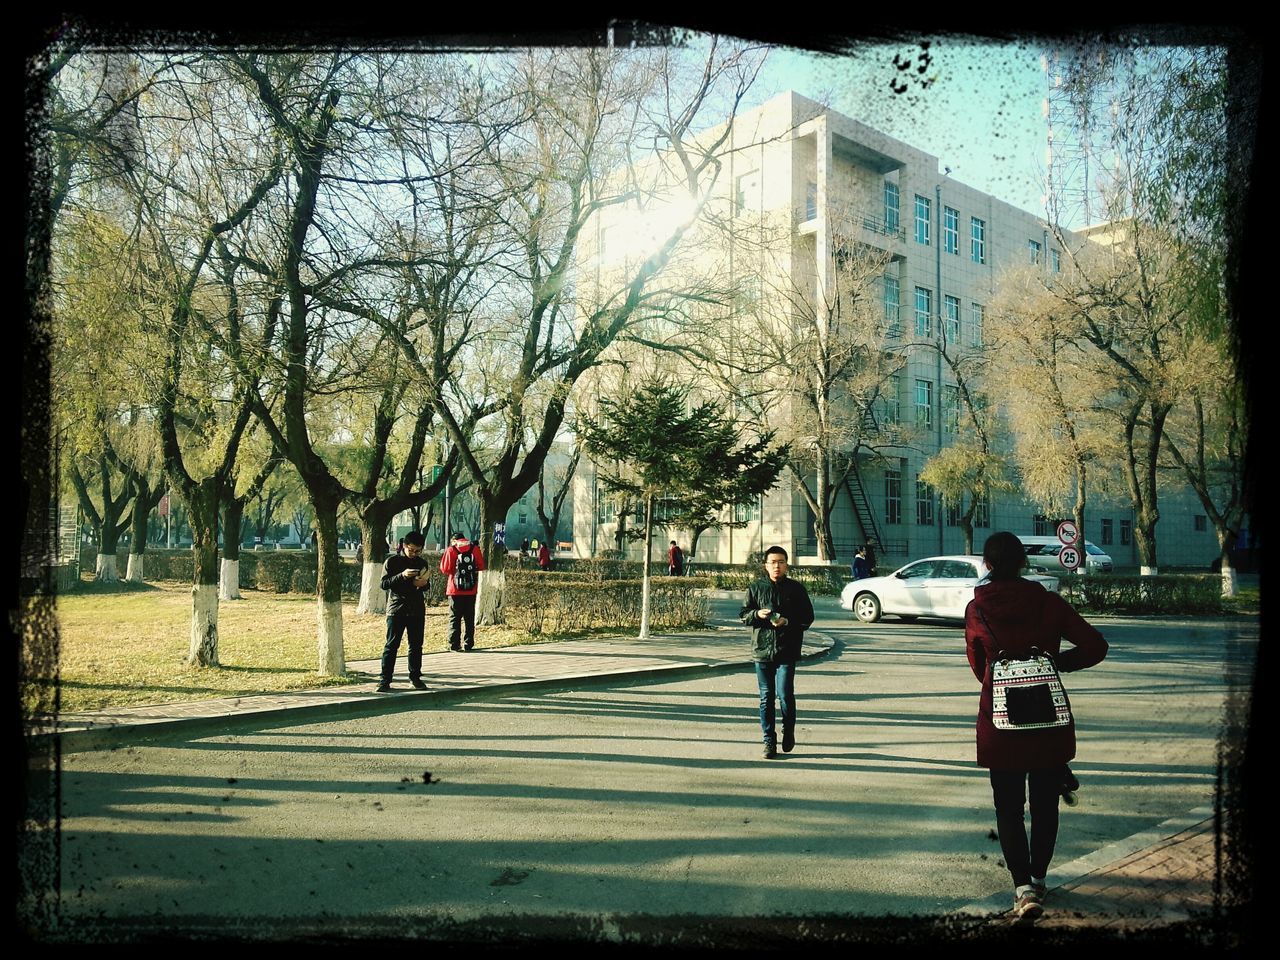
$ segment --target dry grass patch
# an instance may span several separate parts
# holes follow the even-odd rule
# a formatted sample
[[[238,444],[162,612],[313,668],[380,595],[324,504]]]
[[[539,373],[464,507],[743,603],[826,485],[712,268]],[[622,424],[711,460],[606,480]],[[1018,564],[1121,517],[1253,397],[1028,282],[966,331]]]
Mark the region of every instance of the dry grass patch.
[[[70,712],[105,709],[118,706],[187,701],[369,682],[367,673],[334,678],[317,675],[317,606],[314,597],[246,591],[241,601],[223,601],[219,607],[219,667],[197,668],[184,662],[189,646],[191,586],[166,582],[139,587],[92,587],[86,583],[87,589],[58,598],[60,710]],[[385,618],[355,614],[355,601],[344,602],[344,645],[347,662],[379,659],[385,639]],[[476,646],[485,648],[551,640],[555,637],[534,638],[505,626],[476,626]],[[424,647],[426,652],[447,650],[448,607],[428,608]],[[402,642],[400,669],[408,647]]]

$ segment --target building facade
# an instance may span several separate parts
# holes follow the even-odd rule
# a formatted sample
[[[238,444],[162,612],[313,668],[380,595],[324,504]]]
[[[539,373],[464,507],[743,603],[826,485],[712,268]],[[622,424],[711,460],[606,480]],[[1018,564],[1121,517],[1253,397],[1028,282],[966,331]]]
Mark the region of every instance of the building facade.
[[[955,509],[919,478],[926,461],[965,431],[956,379],[937,347],[961,353],[982,347],[987,307],[994,298],[1002,269],[1026,263],[1048,272],[1062,270],[1066,257],[1042,219],[950,177],[935,157],[790,91],[735,119],[732,147],[707,215],[726,227],[730,241],[720,254],[735,289],[747,289],[780,273],[822,298],[842,244],[851,240],[879,253],[884,271],[878,287],[885,348],[897,358],[895,372],[885,378],[866,423],[874,453],[863,454],[839,492],[831,524],[838,562],[849,562],[860,543],[874,544],[881,573],[916,557],[962,551],[963,535]],[[697,558],[712,562],[742,562],[771,543],[783,544],[797,563],[819,563],[813,512],[786,474],[758,504],[735,509],[742,528],[706,531],[699,540]],[[1163,495],[1158,540],[1161,566],[1208,566],[1219,553],[1214,531],[1196,497],[1186,488]],[[616,506],[602,496],[591,463],[583,462],[575,490],[575,554],[587,557],[615,547]],[[1138,565],[1129,503],[1092,499],[1087,509],[1085,537],[1108,552],[1120,568]],[[975,550],[989,532],[1002,529],[1024,534],[1053,533],[1053,518],[1015,491],[980,505],[974,532]],[[617,234],[626,227],[620,211],[600,227],[602,235]],[[767,225],[774,225],[770,243],[747,242]],[[668,530],[660,540],[677,539],[688,548],[686,531]],[[726,350],[736,340],[730,317],[725,328]],[[996,449],[1009,449],[1008,437],[1000,437]]]

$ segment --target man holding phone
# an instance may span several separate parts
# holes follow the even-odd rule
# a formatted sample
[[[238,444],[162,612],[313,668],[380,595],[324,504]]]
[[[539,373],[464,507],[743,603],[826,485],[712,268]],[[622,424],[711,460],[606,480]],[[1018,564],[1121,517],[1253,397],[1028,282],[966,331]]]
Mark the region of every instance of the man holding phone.
[[[425,541],[421,533],[414,531],[403,537],[404,555],[394,553],[386,559],[380,586],[388,592],[386,613],[387,635],[381,662],[381,682],[377,688],[378,692],[390,692],[396,659],[402,636],[408,634],[408,671],[411,684],[415,689],[427,689],[421,675],[425,621],[425,604],[423,591],[429,583],[429,572],[421,555]]]
[[[786,550],[780,546],[771,546],[764,555],[764,576],[749,587],[740,615],[742,622],[752,627],[753,652],[760,696],[759,706],[764,745],[763,756],[768,759],[776,758],[775,699],[781,702],[783,732],[782,750],[789,753],[795,744],[796,704],[794,689],[794,670],[800,656],[803,633],[813,623],[814,611],[806,590],[802,584],[787,577],[788,557]]]

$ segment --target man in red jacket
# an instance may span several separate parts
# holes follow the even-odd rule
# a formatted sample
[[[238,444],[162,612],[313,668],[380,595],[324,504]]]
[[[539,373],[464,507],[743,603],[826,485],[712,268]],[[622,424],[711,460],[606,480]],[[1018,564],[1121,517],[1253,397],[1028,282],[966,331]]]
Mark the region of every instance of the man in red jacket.
[[[455,532],[451,539],[451,543],[442,556],[439,570],[448,577],[446,592],[450,606],[450,626],[449,644],[452,651],[472,651],[474,644],[475,622],[475,605],[478,588],[479,573],[486,568],[483,555],[478,546],[472,544],[464,534]],[[465,635],[462,629],[465,623]]]

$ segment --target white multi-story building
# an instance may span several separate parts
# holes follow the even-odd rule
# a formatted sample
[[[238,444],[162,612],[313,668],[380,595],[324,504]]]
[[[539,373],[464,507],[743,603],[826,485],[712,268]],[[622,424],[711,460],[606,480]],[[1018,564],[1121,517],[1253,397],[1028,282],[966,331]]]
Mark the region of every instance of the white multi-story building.
[[[790,91],[739,117],[710,214],[729,230],[754,231],[762,223],[785,224],[784,237],[772,242],[768,265],[734,241],[717,253],[740,288],[773,269],[812,286],[820,298],[836,246],[849,240],[882,250],[887,262],[879,292],[883,304],[886,346],[902,359],[900,369],[883,383],[868,429],[879,431],[876,455],[862,457],[839,495],[831,523],[838,559],[847,563],[860,543],[875,543],[882,571],[914,557],[962,551],[964,536],[953,511],[918,477],[927,459],[956,440],[963,429],[955,378],[935,347],[944,337],[949,350],[972,350],[982,344],[985,313],[1004,267],[1029,262],[1046,271],[1058,271],[1066,258],[1042,219],[950,177],[935,157]],[[785,473],[781,482],[755,506],[737,509],[745,528],[704,532],[696,552],[704,562],[737,562],[775,542],[789,549],[795,563],[818,562],[813,512]],[[1191,490],[1173,490],[1163,495],[1158,535],[1161,566],[1206,566],[1219,554],[1214,533]],[[586,557],[614,547],[615,510],[596,484],[591,463],[582,463],[575,489],[575,553]],[[1138,565],[1130,505],[1092,499],[1086,515],[1085,538],[1104,548],[1120,567]],[[976,550],[989,532],[1002,529],[1024,534],[1053,533],[1052,524],[1035,505],[1016,493],[994,498],[979,513],[974,534]],[[602,269],[608,236],[629,235],[623,208],[602,221],[595,260],[584,262],[583,273]],[[687,533],[670,529],[657,542],[673,537],[687,545]],[[904,439],[901,445],[892,444],[895,428]]]

